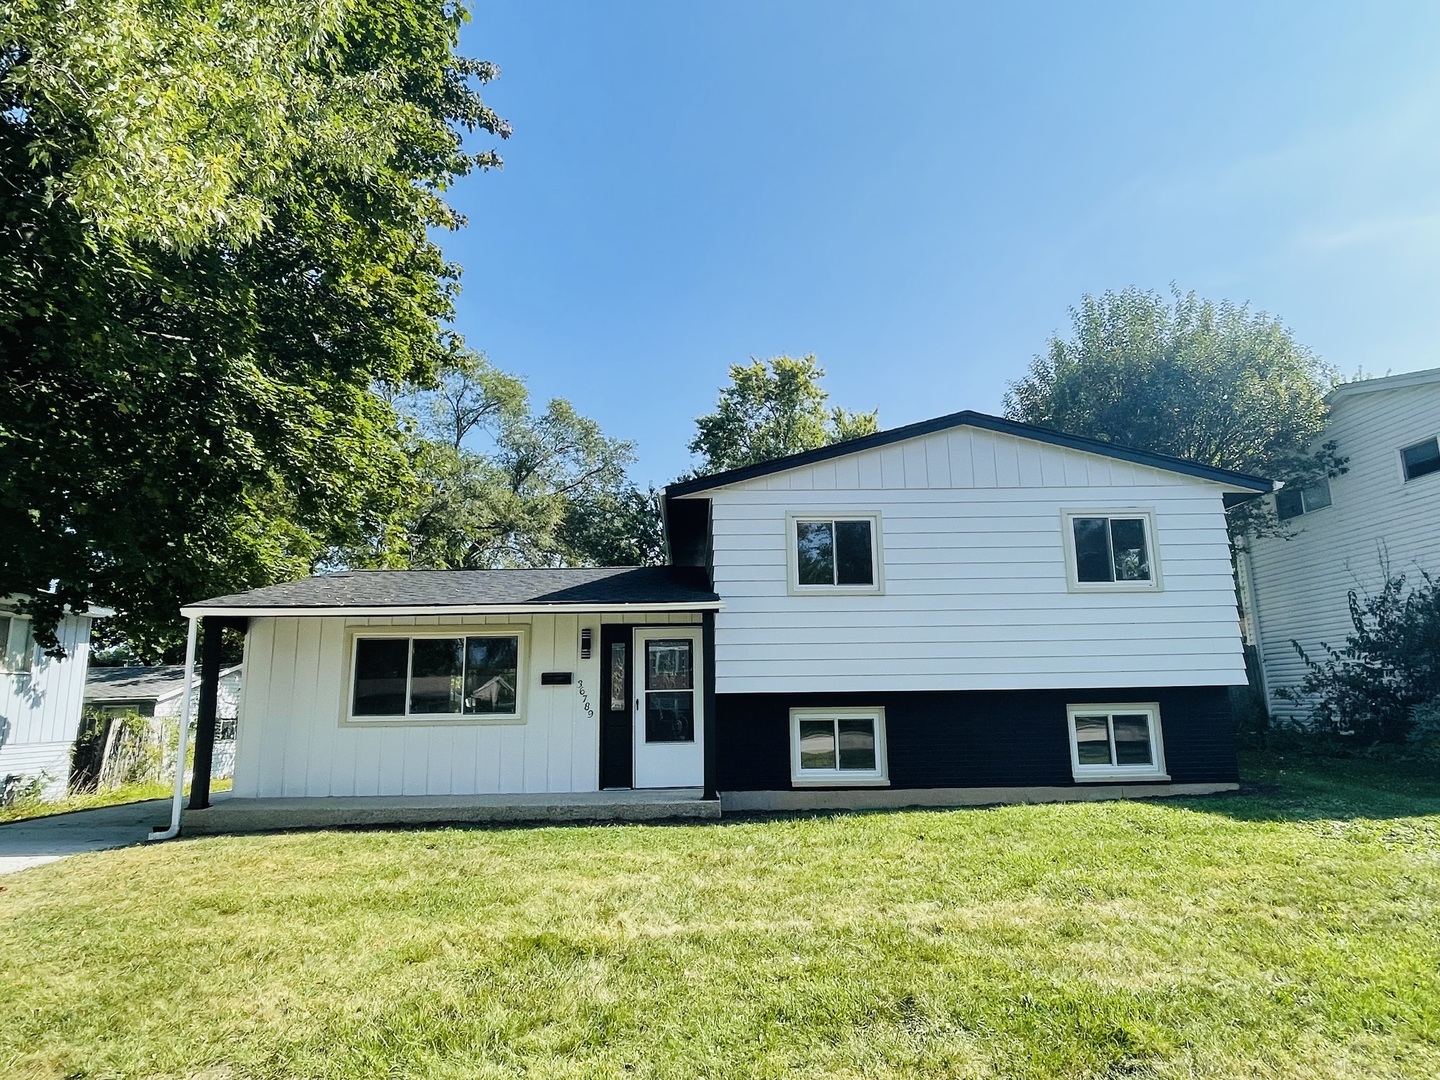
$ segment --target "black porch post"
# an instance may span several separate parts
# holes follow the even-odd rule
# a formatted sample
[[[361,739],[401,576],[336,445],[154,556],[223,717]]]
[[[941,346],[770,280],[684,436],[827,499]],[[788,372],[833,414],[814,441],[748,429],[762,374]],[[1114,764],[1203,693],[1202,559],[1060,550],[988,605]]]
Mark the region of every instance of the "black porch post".
[[[202,627],[201,673],[196,721],[195,752],[188,809],[199,810],[209,808],[210,784],[216,726],[218,695],[218,681],[221,655],[223,620],[212,616],[203,618]],[[188,723],[188,717],[181,717],[181,723]]]
[[[706,610],[702,617],[703,695],[703,768],[704,788],[703,797],[708,800],[718,798],[717,783],[716,679],[715,664],[715,612]]]

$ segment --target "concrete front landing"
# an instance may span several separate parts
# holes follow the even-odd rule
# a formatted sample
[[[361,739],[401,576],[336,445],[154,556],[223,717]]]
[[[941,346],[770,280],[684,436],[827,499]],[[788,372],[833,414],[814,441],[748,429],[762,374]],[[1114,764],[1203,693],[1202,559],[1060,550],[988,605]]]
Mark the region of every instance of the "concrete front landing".
[[[422,825],[453,823],[528,823],[598,821],[712,820],[720,818],[720,802],[703,799],[700,789],[617,790],[587,793],[549,793],[459,796],[389,796],[301,798],[239,798],[217,795],[211,808],[199,811],[186,810],[182,817],[182,834],[192,835],[356,826]]]

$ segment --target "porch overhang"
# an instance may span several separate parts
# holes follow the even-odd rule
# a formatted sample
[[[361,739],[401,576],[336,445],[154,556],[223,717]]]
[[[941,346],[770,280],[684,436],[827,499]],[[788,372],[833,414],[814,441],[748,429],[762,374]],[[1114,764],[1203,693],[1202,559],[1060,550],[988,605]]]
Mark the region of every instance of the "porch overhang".
[[[639,604],[615,603],[563,603],[508,605],[355,605],[319,606],[219,606],[197,605],[182,607],[181,614],[187,618],[220,617],[319,617],[454,616],[572,614],[702,612],[724,610],[723,601],[697,601]]]

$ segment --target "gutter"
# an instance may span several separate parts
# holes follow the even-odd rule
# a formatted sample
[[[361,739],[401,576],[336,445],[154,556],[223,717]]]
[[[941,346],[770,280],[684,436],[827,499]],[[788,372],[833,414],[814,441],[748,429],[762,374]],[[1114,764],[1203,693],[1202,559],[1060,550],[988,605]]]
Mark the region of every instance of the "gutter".
[[[179,835],[184,791],[185,761],[188,739],[189,717],[192,699],[197,641],[198,618],[192,614],[188,619],[184,690],[178,726],[179,730],[176,769],[170,826],[165,830],[153,829],[146,839],[150,841],[169,840]]]

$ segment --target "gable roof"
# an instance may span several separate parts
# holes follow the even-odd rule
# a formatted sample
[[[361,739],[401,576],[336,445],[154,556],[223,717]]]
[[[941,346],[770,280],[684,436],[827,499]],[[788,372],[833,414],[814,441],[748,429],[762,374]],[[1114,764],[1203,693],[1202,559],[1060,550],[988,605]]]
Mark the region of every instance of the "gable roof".
[[[448,612],[452,614],[519,613],[550,610],[676,609],[713,610],[722,606],[702,570],[668,567],[353,571],[322,575],[197,602],[181,609],[186,616],[223,615],[290,615],[361,614],[392,615]]]
[[[1362,379],[1340,384],[1330,391],[1327,400],[1332,401],[1339,399],[1378,391],[1402,389],[1435,383],[1440,383],[1440,367],[1388,376]]]
[[[85,702],[137,702],[163,700],[182,692],[184,683],[184,665],[145,666],[127,665],[111,667],[90,667],[87,672],[84,698]],[[240,669],[238,665],[220,670],[220,675],[224,676]],[[194,684],[199,685],[198,673]]]
[[[666,486],[666,497],[676,498],[813,464],[938,432],[966,426],[1121,460],[1190,476],[1258,494],[1273,490],[1272,480],[1096,439],[1068,434],[987,414],[966,410],[812,450]]]

